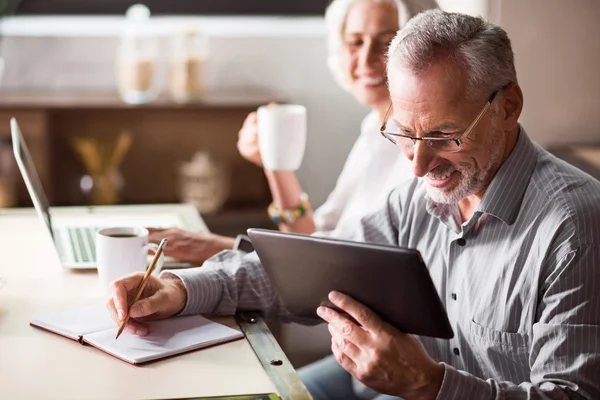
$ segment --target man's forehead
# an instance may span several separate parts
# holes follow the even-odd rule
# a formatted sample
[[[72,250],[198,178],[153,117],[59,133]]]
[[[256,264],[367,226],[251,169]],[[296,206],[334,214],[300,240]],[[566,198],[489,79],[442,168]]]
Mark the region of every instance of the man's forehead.
[[[415,107],[448,106],[464,104],[466,97],[466,88],[467,78],[465,73],[454,64],[443,62],[439,62],[433,64],[429,69],[420,74],[416,74],[406,69],[396,69],[389,72],[390,95],[393,103],[399,106]]]

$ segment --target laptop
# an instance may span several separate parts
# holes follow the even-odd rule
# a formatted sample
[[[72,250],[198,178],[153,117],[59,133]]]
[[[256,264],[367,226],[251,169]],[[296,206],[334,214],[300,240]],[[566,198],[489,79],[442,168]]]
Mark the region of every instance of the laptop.
[[[63,266],[67,268],[78,269],[96,269],[95,238],[96,231],[104,228],[121,226],[130,227],[175,227],[198,232],[208,232],[207,228],[196,210],[193,206],[185,204],[163,205],[107,206],[81,207],[50,207],[34,164],[16,119],[12,118],[10,122],[14,155],[37,214],[47,228]],[[180,264],[167,257],[165,261],[165,267],[191,266],[185,263]]]
[[[364,243],[260,229],[248,229],[248,236],[284,308],[296,317],[321,320],[315,310],[322,305],[337,309],[328,299],[328,295],[333,289],[346,294],[370,308],[381,318],[405,333],[441,338],[453,338],[453,331],[443,305],[420,254],[417,250],[393,246]]]

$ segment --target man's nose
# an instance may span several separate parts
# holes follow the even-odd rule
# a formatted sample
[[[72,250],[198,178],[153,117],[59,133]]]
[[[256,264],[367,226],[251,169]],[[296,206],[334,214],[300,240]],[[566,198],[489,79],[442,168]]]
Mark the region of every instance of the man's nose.
[[[422,141],[416,141],[410,155],[407,155],[411,161],[413,166],[413,171],[414,175],[418,177],[422,177],[426,175],[432,168],[431,167],[432,162],[435,157],[435,153],[427,144]]]

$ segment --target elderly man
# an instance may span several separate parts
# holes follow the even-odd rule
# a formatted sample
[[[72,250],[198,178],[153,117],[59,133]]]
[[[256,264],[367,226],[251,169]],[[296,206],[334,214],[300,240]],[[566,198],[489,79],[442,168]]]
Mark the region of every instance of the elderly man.
[[[411,399],[465,399],[600,398],[600,183],[534,145],[518,122],[524,99],[517,81],[510,42],[504,30],[481,19],[437,10],[418,15],[397,34],[389,49],[388,76],[392,105],[381,135],[399,146],[412,162],[416,180],[393,191],[381,211],[363,219],[352,234],[353,239],[417,248],[422,254],[457,335],[452,341],[407,335],[380,320],[370,309],[341,293],[331,293],[330,300],[360,322],[364,330],[331,309],[321,307],[316,311],[330,326],[333,356],[308,368],[302,376],[315,399],[349,399],[372,398],[381,394]],[[152,281],[145,298],[132,306],[132,317],[165,317],[178,313],[233,314],[236,310],[260,308],[267,311],[284,313],[255,255],[232,251],[220,253],[199,269],[168,273]],[[108,306],[116,322],[124,316],[127,295],[141,279],[139,273],[116,281]],[[133,320],[128,329],[144,334],[148,326]],[[374,391],[365,391],[352,384],[351,375]]]

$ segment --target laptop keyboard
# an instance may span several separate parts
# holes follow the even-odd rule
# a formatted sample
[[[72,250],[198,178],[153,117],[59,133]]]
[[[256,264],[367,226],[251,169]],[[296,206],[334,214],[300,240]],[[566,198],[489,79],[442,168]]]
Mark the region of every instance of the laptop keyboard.
[[[95,237],[96,231],[100,228],[92,227],[69,227],[68,230],[70,243],[73,250],[73,254],[75,262],[95,262],[96,258],[95,245]]]
[[[95,242],[96,232],[103,227],[68,227],[66,229],[68,233],[68,239],[72,248],[73,260],[77,263],[96,263],[96,253]],[[154,224],[158,228],[168,228],[168,226],[163,226],[159,224]]]

